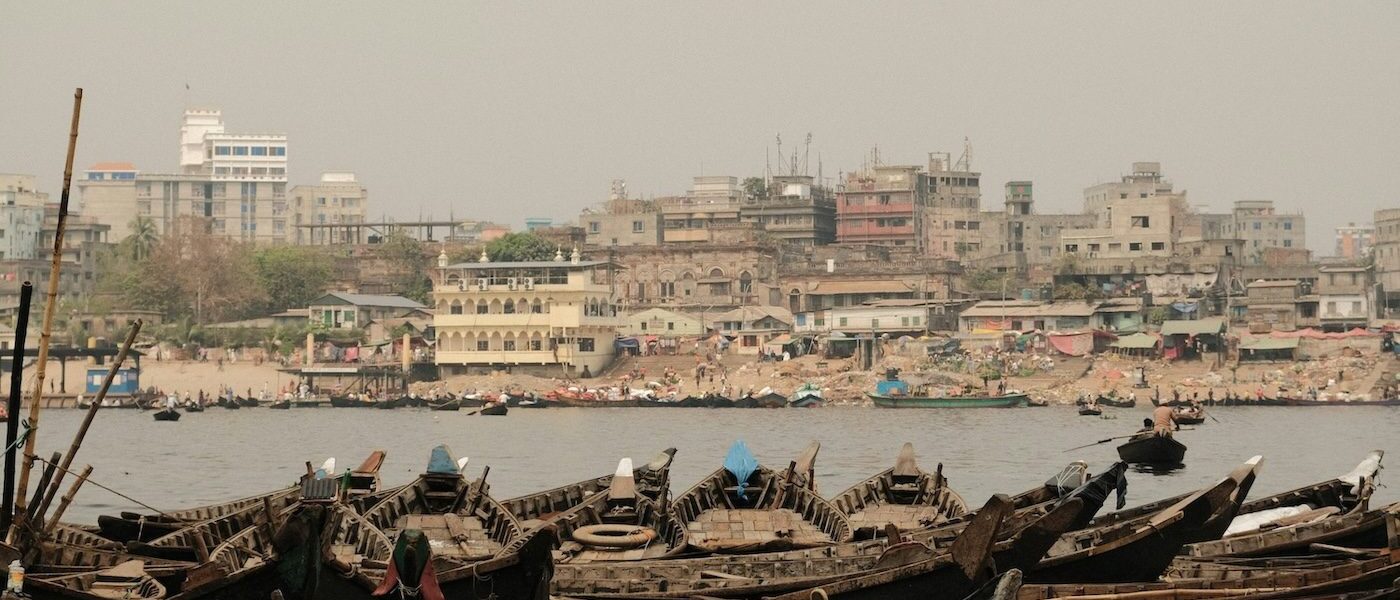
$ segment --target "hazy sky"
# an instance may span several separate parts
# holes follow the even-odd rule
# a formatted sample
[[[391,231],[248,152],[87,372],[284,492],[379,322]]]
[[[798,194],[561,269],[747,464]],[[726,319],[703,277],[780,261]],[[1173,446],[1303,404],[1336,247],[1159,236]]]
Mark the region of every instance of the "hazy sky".
[[[1400,2],[994,3],[865,2],[513,3],[9,2],[0,11],[0,172],[33,173],[57,197],[73,86],[87,90],[77,164],[128,159],[147,172],[176,169],[178,120],[185,105],[220,107],[232,132],[287,132],[291,184],[315,182],[322,170],[353,169],[370,189],[372,216],[485,218],[519,225],[527,215],[572,219],[582,207],[606,199],[610,179],[623,177],[634,194],[679,194],[697,173],[758,175],[779,131],[789,149],[810,131],[828,177],[857,168],[874,145],[887,163],[922,163],[928,151],[960,152],[964,135],[973,141],[973,167],[983,173],[984,208],[1000,206],[1006,180],[1033,179],[1040,212],[1078,211],[1085,186],[1119,177],[1136,160],[1155,160],[1193,203],[1221,211],[1238,199],[1273,199],[1282,210],[1306,212],[1311,248],[1330,254],[1334,226],[1370,220],[1374,208],[1400,206],[1396,177],[1400,154]]]

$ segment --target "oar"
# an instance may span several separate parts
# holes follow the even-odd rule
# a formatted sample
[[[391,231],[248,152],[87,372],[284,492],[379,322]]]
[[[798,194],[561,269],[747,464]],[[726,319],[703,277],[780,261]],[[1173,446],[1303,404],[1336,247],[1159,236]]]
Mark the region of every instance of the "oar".
[[[1203,407],[1202,409],[1202,413],[1209,417],[1211,420],[1217,423],[1221,422],[1217,419]]]
[[[1065,453],[1076,450],[1090,447],[1116,440],[1133,437],[1139,434],[1131,434],[1113,437],[1105,439],[1092,443],[1068,449],[1061,453]]]
[[[1152,433],[1150,432],[1139,432],[1139,433],[1117,436],[1105,439],[1092,443],[1068,449],[1061,453],[1065,453],[1076,450],[1086,448],[1116,440],[1134,437],[1142,433]],[[1179,429],[1176,431],[1192,431],[1195,429],[1186,429]]]

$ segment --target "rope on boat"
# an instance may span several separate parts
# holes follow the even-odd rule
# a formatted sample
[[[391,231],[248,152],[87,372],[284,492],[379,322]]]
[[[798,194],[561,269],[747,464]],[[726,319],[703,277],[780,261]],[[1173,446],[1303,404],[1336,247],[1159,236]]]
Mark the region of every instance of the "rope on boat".
[[[176,518],[159,509],[93,480],[89,477],[86,482],[126,500],[166,517],[171,518]],[[54,467],[61,471],[71,475],[78,475],[73,471],[62,467],[43,458],[35,456],[34,460]],[[141,519],[144,527],[145,517]]]
[[[26,440],[32,431],[29,420],[25,419],[21,421],[22,430],[18,434],[14,443],[4,449],[6,454],[17,448],[26,441]]]

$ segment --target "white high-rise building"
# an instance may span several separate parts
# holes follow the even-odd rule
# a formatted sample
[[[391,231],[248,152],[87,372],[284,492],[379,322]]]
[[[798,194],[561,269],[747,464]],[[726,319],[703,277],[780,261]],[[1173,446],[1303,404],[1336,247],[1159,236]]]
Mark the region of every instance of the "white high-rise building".
[[[186,110],[181,128],[181,172],[185,174],[211,175],[215,181],[264,181],[285,182],[287,178],[287,138],[285,134],[274,133],[237,134],[225,132],[220,110]]]

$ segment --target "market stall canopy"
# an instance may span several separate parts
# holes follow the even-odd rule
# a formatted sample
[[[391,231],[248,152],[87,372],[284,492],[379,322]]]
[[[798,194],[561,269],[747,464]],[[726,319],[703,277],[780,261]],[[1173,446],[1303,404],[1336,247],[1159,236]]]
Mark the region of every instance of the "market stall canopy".
[[[1270,350],[1289,350],[1296,349],[1299,344],[1300,338],[1296,337],[1288,338],[1262,337],[1255,337],[1242,341],[1240,348],[1246,350],[1253,350],[1257,351]]]
[[[1151,349],[1156,347],[1160,341],[1158,337],[1154,335],[1146,333],[1137,333],[1132,335],[1122,336],[1110,344],[1111,348],[1128,349]]]

